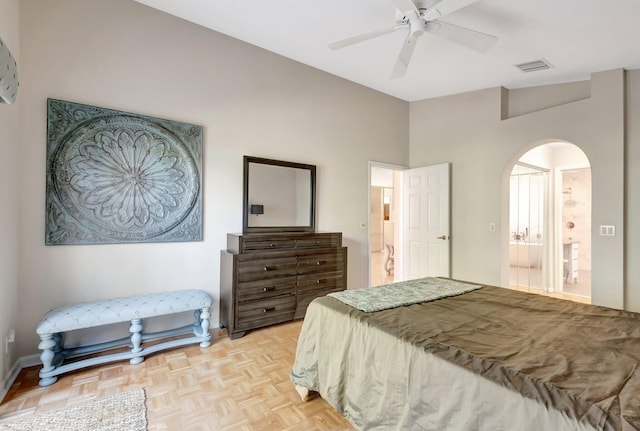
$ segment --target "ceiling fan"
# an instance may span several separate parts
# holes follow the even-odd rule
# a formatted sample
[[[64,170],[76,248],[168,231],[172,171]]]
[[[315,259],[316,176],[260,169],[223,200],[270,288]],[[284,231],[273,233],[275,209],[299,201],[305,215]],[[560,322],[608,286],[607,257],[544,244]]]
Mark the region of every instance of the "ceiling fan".
[[[477,51],[484,52],[493,46],[497,41],[497,37],[441,21],[439,18],[479,0],[391,0],[396,7],[396,22],[394,26],[381,28],[365,33],[329,43],[329,48],[333,50],[340,49],[370,39],[399,30],[409,30],[391,75],[392,80],[405,75],[418,38],[426,32],[431,33]]]

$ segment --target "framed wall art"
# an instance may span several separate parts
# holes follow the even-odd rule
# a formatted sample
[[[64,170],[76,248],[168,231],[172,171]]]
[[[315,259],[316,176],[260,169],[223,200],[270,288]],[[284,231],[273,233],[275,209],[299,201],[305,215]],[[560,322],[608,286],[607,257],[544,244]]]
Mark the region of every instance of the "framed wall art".
[[[202,127],[195,125],[52,99],[47,100],[47,166],[45,243],[49,245],[135,243],[193,241],[202,240]]]
[[[17,64],[7,45],[0,38],[0,103],[13,104],[16,100],[19,83],[17,67]]]

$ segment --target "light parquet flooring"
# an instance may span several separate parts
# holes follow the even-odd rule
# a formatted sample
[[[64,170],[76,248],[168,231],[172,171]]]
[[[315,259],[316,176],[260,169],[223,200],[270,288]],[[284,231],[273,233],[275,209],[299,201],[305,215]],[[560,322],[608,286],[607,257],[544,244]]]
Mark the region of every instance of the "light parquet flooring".
[[[38,386],[38,367],[23,369],[0,406],[0,421],[52,410],[136,388],[144,388],[147,396],[148,431],[187,431],[229,430],[249,431],[314,430],[353,430],[352,425],[319,396],[307,402],[302,402],[290,379],[290,372],[294,361],[296,345],[302,322],[296,321],[249,332],[242,338],[231,341],[223,330],[206,350],[195,345],[148,356],[142,364],[132,365],[125,361],[101,366],[61,376],[53,385],[43,388]]]

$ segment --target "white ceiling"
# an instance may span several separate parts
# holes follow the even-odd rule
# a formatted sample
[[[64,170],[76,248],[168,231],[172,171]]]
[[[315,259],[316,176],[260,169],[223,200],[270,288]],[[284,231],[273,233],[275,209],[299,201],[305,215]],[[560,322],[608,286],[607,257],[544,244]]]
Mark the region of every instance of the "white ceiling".
[[[640,69],[640,1],[635,0],[482,0],[442,17],[443,21],[497,36],[500,40],[487,53],[478,53],[428,33],[419,39],[406,76],[392,81],[390,75],[406,34],[403,30],[335,51],[329,50],[326,43],[395,24],[395,6],[391,0],[321,0],[316,2],[287,0],[135,0],[142,3],[308,65],[407,101],[412,101],[496,86],[514,88],[590,79],[590,73],[617,68]],[[543,58],[553,65],[552,69],[524,74],[513,65]]]

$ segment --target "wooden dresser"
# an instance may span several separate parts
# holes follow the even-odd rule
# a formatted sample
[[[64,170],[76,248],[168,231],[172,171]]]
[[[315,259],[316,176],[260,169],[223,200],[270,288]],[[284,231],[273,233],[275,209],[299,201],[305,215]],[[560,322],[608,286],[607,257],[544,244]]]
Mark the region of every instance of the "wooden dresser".
[[[296,232],[295,233],[227,234],[227,250],[221,251],[220,324],[227,329],[230,339],[242,337],[249,330],[304,317],[308,305],[314,298],[347,288],[347,248],[342,246],[342,233]]]

